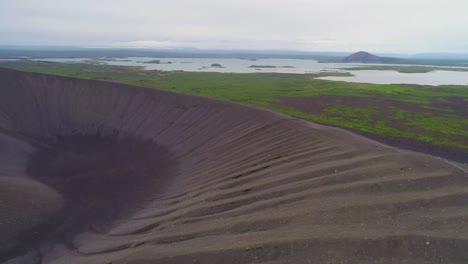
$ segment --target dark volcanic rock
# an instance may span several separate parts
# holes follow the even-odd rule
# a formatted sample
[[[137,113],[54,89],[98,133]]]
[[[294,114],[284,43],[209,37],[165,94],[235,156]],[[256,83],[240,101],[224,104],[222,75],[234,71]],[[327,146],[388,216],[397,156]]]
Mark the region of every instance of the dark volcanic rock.
[[[354,53],[343,59],[343,62],[349,63],[353,62],[366,63],[377,63],[382,62],[382,58],[380,57],[364,51],[361,51]]]

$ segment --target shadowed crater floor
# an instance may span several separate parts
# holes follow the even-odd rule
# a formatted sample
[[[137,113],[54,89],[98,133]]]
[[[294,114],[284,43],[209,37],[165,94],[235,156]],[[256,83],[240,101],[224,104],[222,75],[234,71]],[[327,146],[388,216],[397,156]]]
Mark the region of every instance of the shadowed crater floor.
[[[66,202],[61,226],[55,231],[65,242],[69,241],[76,233],[85,230],[92,230],[96,232],[104,232],[108,223],[124,214],[132,211],[145,201],[145,197],[150,197],[166,180],[163,176],[169,167],[176,165],[165,149],[151,142],[129,138],[118,139],[112,136],[99,135],[78,135],[56,138],[48,146],[43,146],[31,155],[26,172],[30,176],[42,183],[54,188],[63,196]]]
[[[86,80],[0,69],[0,262],[11,263],[156,263],[330,263],[420,263],[468,263],[468,178],[466,166],[425,155],[392,148],[346,131],[307,122],[264,110],[222,101],[115,83]]]

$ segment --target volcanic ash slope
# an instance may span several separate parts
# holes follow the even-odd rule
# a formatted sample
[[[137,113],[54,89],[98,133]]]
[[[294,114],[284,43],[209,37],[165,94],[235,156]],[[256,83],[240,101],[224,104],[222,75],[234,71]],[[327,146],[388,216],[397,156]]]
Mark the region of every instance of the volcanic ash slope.
[[[461,166],[425,155],[400,151],[341,130],[310,123],[263,110],[221,101],[120,84],[70,78],[0,69],[0,261],[11,263],[263,263],[468,263],[468,174]]]

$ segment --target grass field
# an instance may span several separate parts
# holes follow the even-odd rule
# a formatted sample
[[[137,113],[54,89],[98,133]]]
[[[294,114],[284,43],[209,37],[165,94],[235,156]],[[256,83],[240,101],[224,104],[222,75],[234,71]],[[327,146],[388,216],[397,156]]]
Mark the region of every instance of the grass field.
[[[412,139],[440,146],[468,150],[468,86],[444,86],[392,85],[369,84],[338,82],[313,79],[320,76],[347,75],[342,73],[298,74],[283,74],[261,73],[249,74],[173,72],[147,71],[137,67],[128,67],[82,64],[69,64],[23,61],[21,62],[1,62],[0,66],[35,72],[48,73],[81,78],[113,81],[174,91],[216,98],[264,107],[293,116],[321,123],[350,129],[354,131],[385,136]]]

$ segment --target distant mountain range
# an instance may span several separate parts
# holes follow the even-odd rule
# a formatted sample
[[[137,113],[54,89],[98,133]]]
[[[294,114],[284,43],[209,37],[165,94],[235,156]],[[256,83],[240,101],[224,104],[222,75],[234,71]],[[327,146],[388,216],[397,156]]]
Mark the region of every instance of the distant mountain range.
[[[244,54],[251,55],[258,55],[295,56],[336,57],[347,57],[351,52],[333,51],[307,51],[285,50],[256,50],[234,49],[208,49],[186,48],[129,48],[114,48],[110,47],[104,48],[88,48],[68,46],[29,46],[7,45],[0,45],[0,57],[7,51],[21,51],[32,54],[39,51],[46,52],[59,52],[68,51],[93,54],[101,52],[120,53],[148,54],[155,53],[167,53],[171,54],[175,53],[186,54],[195,54],[228,55]],[[468,53],[417,53],[413,54],[405,53],[385,53],[375,52],[374,55],[381,57],[401,58],[414,59],[449,59],[453,60],[462,59],[468,59]]]
[[[344,52],[322,51],[318,52],[306,51],[282,50],[248,50],[234,49],[230,50],[214,49],[178,48],[161,48],[157,49],[143,48],[88,48],[65,46],[30,46],[0,45],[0,58],[79,58],[85,57],[89,58],[106,57],[153,57],[162,58],[175,57],[198,58],[239,58],[244,59],[280,58],[303,59],[311,59],[318,60],[322,62],[340,62],[350,54],[350,52]],[[457,64],[458,65],[468,65],[468,54],[438,53],[404,54],[394,53],[374,53],[375,56],[381,59],[373,58],[366,58],[376,62],[389,63],[445,65]]]

